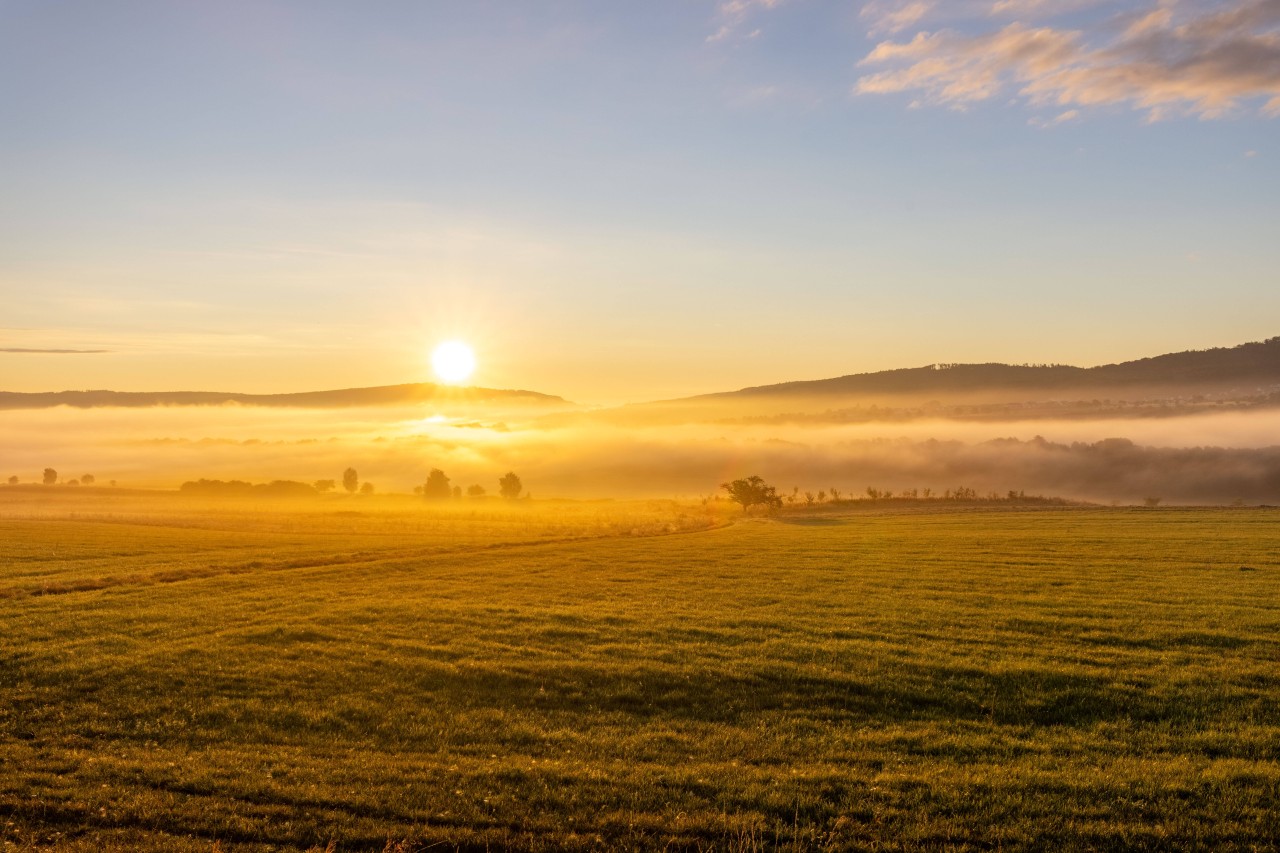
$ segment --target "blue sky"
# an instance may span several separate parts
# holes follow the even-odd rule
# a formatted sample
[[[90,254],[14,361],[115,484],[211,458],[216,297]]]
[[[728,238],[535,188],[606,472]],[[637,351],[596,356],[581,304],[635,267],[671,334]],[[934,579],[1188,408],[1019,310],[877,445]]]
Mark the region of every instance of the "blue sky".
[[[209,388],[270,391],[430,380],[427,354],[439,338],[464,337],[478,348],[477,384],[531,388],[590,402],[617,402],[943,361],[1103,363],[1179,349],[1226,345],[1278,335],[1280,247],[1280,3],[855,2],[456,3],[0,2],[0,241],[1,349],[95,349],[89,354],[0,352],[0,387],[8,390]]]

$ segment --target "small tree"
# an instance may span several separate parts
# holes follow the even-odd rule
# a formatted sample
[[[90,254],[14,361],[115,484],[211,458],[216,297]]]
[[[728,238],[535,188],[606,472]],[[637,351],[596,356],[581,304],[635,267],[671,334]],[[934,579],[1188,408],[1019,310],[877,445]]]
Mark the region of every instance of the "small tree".
[[[19,478],[15,475],[8,477],[8,485],[17,485],[19,482]]]
[[[374,485],[369,482],[364,482],[360,487],[360,494],[365,495],[371,495],[374,493],[375,489]]]
[[[830,489],[830,493],[832,502],[839,502],[841,498],[841,490],[834,487]]]
[[[816,498],[813,492],[806,490],[804,493],[804,499],[807,506],[813,506],[815,502]]]
[[[765,483],[761,477],[753,475],[747,478],[721,484],[720,488],[728,492],[731,501],[741,504],[745,513],[751,506],[763,505],[767,508],[781,507],[782,500],[777,494],[775,488]]]
[[[429,500],[447,500],[453,495],[450,486],[450,480],[441,469],[433,468],[429,473],[428,477],[423,487],[423,496]]]
[[[467,495],[472,498],[476,498],[483,497],[486,493],[484,487],[478,484],[473,484],[467,488]]]
[[[58,479],[58,474],[56,470],[52,468],[45,468],[43,472],[43,477],[42,481],[44,485],[52,485],[57,483]]]
[[[322,479],[314,482],[313,485],[317,492],[323,494],[332,491],[336,488],[336,481],[332,479]]]
[[[343,487],[348,492],[353,494],[358,490],[359,480],[357,472],[354,468],[349,467],[344,472],[342,476]]]
[[[80,478],[80,482],[85,485],[94,485],[96,478],[91,474],[85,474]]]
[[[520,478],[513,472],[509,472],[499,479],[499,493],[504,498],[513,500],[519,497],[523,489]]]
[[[452,499],[458,500],[462,498],[463,492],[462,487],[455,485],[452,489]]]

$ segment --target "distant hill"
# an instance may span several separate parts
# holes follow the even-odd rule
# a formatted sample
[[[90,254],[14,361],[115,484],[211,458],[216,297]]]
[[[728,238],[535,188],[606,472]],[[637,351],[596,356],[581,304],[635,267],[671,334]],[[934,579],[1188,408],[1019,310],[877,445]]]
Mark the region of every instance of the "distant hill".
[[[466,405],[503,405],[568,407],[573,405],[561,397],[528,391],[446,386],[429,383],[418,383],[375,387],[278,394],[251,394],[227,392],[174,391],[170,392],[123,392],[99,390],[28,393],[0,392],[0,410],[46,408],[64,405],[78,408],[180,406],[216,406],[230,404],[265,407],[318,408],[362,407],[433,403],[448,403]]]
[[[850,375],[827,379],[789,382],[704,395],[668,402],[721,401],[767,396],[841,396],[917,395],[929,393],[969,395],[987,391],[1066,391],[1077,392],[1131,388],[1146,389],[1190,389],[1220,388],[1256,392],[1280,385],[1280,336],[1258,343],[1248,343],[1233,347],[1174,353],[1120,363],[1087,368],[1062,365],[945,364]]]

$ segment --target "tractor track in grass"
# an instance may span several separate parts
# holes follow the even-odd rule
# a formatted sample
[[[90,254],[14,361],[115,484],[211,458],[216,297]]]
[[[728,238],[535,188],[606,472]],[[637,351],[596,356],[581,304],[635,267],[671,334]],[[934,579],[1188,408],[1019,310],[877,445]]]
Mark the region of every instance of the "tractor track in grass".
[[[275,561],[257,560],[227,564],[218,564],[93,577],[62,581],[0,587],[0,600],[56,596],[118,588],[150,586],[253,573],[369,565],[423,558],[454,557],[462,555],[612,540],[628,540],[699,534],[730,528],[739,520],[728,520],[721,523],[689,529],[648,533],[609,533],[499,542],[461,547],[416,548],[371,552],[360,552],[328,558],[311,558]]]

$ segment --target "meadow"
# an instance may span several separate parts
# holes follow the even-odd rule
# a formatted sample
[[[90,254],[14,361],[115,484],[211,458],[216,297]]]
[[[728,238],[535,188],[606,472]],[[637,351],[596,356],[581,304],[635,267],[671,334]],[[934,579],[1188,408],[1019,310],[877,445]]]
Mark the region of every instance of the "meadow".
[[[1280,830],[1280,509],[1126,508],[856,502],[748,518],[723,503],[493,501],[447,507],[395,496],[249,505],[101,489],[0,489],[0,849],[77,851],[530,850],[1278,850]]]

